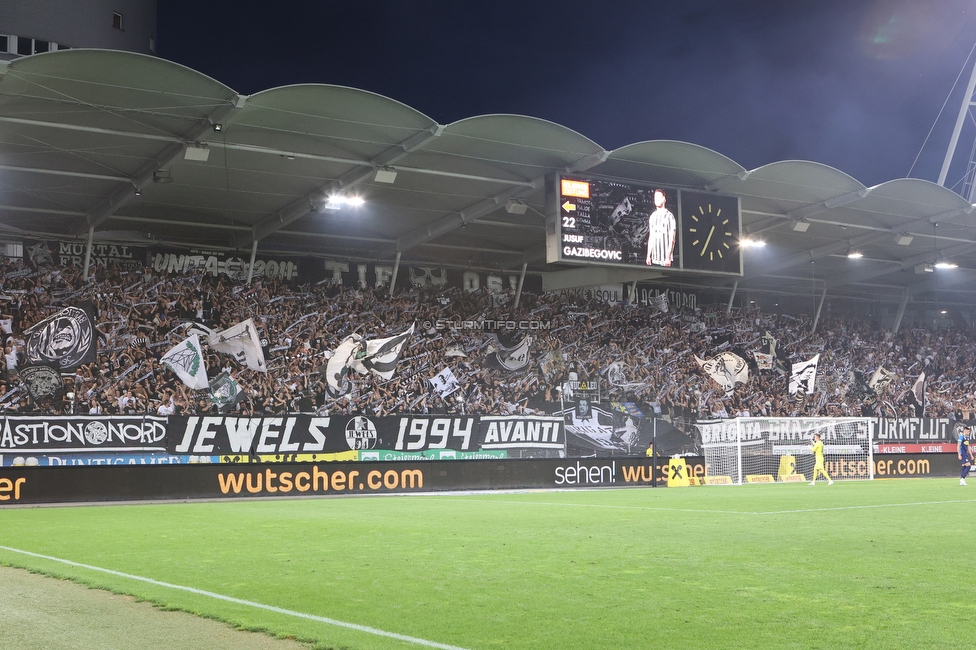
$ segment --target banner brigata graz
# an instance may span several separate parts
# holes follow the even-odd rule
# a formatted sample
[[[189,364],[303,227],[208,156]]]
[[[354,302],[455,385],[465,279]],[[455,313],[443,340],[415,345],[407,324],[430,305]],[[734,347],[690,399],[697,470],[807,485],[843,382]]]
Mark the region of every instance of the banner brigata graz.
[[[243,454],[260,455],[337,453],[349,451],[389,450],[403,452],[420,452],[432,450],[478,451],[483,449],[494,450],[565,449],[565,429],[561,418],[530,416],[492,416],[410,415],[386,417],[290,415],[277,417],[189,416],[170,416],[166,447],[170,454]]]
[[[167,418],[154,416],[100,416],[92,417],[50,416],[24,416],[20,417],[5,417],[0,428],[0,453],[29,452],[60,453],[124,452],[145,451],[165,452],[168,427]]]

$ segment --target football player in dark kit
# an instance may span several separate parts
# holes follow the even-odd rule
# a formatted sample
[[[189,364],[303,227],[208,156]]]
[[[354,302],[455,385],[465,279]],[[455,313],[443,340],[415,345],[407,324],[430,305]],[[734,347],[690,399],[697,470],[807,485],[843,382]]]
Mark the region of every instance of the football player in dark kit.
[[[970,446],[971,427],[967,426],[962,429],[959,435],[958,442],[958,457],[961,463],[960,485],[965,486],[967,484],[965,479],[971,469],[972,459],[972,454]]]

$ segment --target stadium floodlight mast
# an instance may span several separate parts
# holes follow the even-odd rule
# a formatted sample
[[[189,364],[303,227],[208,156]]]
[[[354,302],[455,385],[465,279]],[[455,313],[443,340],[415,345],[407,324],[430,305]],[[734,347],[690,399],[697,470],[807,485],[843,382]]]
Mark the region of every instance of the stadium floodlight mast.
[[[871,418],[837,417],[765,418],[743,417],[732,419],[700,422],[696,425],[702,438],[706,470],[705,485],[786,482],[808,482],[812,479],[815,459],[811,449],[814,434],[820,434],[823,443],[826,469],[832,480],[872,480],[874,476]]]

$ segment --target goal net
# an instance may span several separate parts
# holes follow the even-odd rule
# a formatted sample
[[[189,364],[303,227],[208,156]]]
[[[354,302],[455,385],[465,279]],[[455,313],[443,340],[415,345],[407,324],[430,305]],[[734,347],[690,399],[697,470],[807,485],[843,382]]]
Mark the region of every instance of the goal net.
[[[706,468],[706,484],[736,484],[760,482],[812,482],[815,460],[811,447],[814,435],[819,433],[824,446],[825,469],[832,480],[873,480],[873,450],[869,418],[751,418],[699,421],[696,425],[701,436]]]

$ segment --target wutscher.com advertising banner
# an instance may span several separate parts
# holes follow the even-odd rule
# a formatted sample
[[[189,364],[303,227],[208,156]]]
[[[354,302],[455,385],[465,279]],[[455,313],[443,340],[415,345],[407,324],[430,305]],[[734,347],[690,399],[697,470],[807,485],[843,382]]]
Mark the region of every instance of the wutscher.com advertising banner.
[[[649,486],[653,480],[651,458],[621,458],[610,459],[519,459],[499,460],[281,463],[265,464],[219,464],[21,467],[0,467],[0,507],[36,503],[168,499],[337,496],[462,490],[591,488]]]

